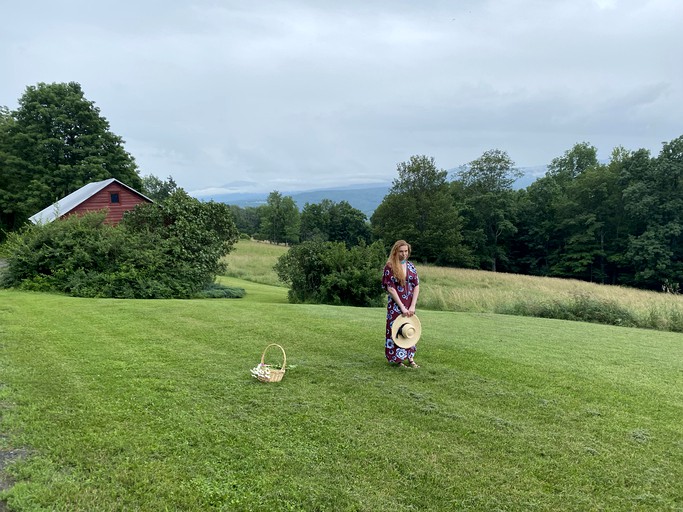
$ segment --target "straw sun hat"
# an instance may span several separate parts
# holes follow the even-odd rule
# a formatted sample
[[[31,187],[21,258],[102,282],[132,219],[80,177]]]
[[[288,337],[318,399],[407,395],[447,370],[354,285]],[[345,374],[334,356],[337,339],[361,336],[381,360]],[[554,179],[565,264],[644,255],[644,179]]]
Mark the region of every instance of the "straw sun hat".
[[[393,321],[392,328],[392,338],[395,345],[401,348],[408,348],[413,346],[418,342],[421,335],[421,323],[417,316],[414,315],[410,317],[400,316]]]

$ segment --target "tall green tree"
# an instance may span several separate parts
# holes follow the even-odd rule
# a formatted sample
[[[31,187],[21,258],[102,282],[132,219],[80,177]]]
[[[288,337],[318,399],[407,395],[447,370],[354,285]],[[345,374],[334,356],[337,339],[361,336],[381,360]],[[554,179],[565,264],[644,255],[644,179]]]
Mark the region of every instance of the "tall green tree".
[[[176,183],[172,176],[168,176],[167,180],[163,180],[154,175],[150,174],[142,177],[142,187],[141,192],[154,201],[162,201],[168,198],[177,191],[182,190]]]
[[[622,229],[624,221],[624,212],[621,187],[619,186],[620,154],[618,149],[611,164],[607,165],[597,163],[585,169],[566,185],[566,199],[557,211],[557,220],[565,235],[561,251],[557,253],[552,272],[555,275],[605,283],[616,283],[619,273],[615,266],[625,247],[626,237]]]
[[[250,236],[254,236],[258,234],[261,221],[259,210],[257,207],[248,206],[243,208],[237,205],[230,205],[230,209],[236,226],[239,232]]]
[[[363,212],[355,208],[345,200],[333,204],[331,210],[329,232],[329,240],[333,242],[344,242],[348,248],[363,243],[369,243],[371,238],[371,232],[367,217]]]
[[[553,201],[558,189],[554,180],[546,175],[536,180],[524,190],[518,193],[517,221],[516,225],[518,232],[511,242],[511,258],[513,262],[511,270],[518,273],[536,275],[548,275],[550,271],[550,256],[556,243],[553,237],[554,216]]]
[[[581,233],[585,220],[592,224],[590,229],[594,231],[598,228],[594,223],[599,221],[590,218],[578,219],[579,209],[575,195],[581,186],[575,186],[575,181],[588,169],[598,166],[597,149],[585,142],[575,145],[561,156],[552,160],[545,175],[530,185],[521,199],[517,227],[519,232],[513,244],[517,270],[539,275],[550,275],[578,277],[572,274],[573,270],[590,266],[586,257],[586,235]],[[568,256],[568,246],[571,241],[574,245],[569,251],[577,251],[572,256]],[[579,260],[572,264],[571,259]]]
[[[335,202],[324,198],[320,203],[306,203],[301,213],[301,225],[300,229],[301,241],[312,240],[339,242],[344,242],[348,248],[354,246],[362,242],[369,243],[371,237],[370,228],[364,213],[353,207],[346,201]]]
[[[11,122],[4,113],[0,122],[0,149],[4,155],[0,159],[0,221],[6,229],[15,229],[34,213],[90,182],[114,177],[139,191],[143,186],[133,157],[125,151],[122,138],[111,132],[109,124],[92,101],[87,100],[80,85],[74,82],[49,84],[43,83],[28,87],[19,101],[18,109],[10,113]]]
[[[574,179],[587,169],[594,166],[598,163],[597,154],[597,148],[586,142],[582,142],[574,145],[571,149],[566,151],[561,157],[554,158],[548,166],[547,175],[567,181]]]
[[[10,124],[13,120],[7,107],[0,106],[0,241],[3,237],[2,232],[8,229],[8,227],[14,224],[14,212],[9,211],[6,207],[10,204],[16,204],[16,199],[12,197],[11,189],[16,187],[12,187],[12,177],[9,171],[9,156],[7,152],[8,139],[7,136],[9,130]]]
[[[683,136],[664,144],[659,156],[650,160],[645,149],[635,153],[624,169],[624,177],[628,184],[624,191],[626,213],[633,218],[632,232],[628,244],[626,259],[635,267],[634,282],[638,285],[657,289],[675,282],[678,287],[683,280]]]
[[[274,243],[285,243],[290,244],[299,242],[300,218],[300,213],[292,197],[290,196],[283,196],[279,191],[273,191],[268,196],[266,205],[260,206],[260,215],[261,219],[260,236],[263,240],[268,240]]]
[[[310,241],[329,241],[330,220],[331,210],[334,203],[329,199],[324,199],[317,203],[306,203],[301,211],[300,226],[300,238],[301,242]]]
[[[395,240],[404,239],[412,243],[414,257],[422,261],[440,264],[470,266],[472,262],[469,250],[464,244],[462,234],[463,221],[451,195],[447,178],[447,171],[436,168],[434,158],[422,155],[410,157],[409,161],[397,164],[398,177],[393,181],[391,189],[371,217],[371,223],[374,236],[385,241],[385,245],[391,245]]]
[[[463,185],[462,189],[465,208],[463,213],[469,232],[480,242],[476,245],[475,254],[479,259],[481,267],[494,271],[498,270],[499,262],[507,263],[508,251],[508,240],[517,230],[515,223],[517,201],[512,186],[515,180],[521,176],[522,172],[515,168],[514,163],[505,151],[494,149],[483,153],[481,157],[461,167],[458,173],[459,178]]]

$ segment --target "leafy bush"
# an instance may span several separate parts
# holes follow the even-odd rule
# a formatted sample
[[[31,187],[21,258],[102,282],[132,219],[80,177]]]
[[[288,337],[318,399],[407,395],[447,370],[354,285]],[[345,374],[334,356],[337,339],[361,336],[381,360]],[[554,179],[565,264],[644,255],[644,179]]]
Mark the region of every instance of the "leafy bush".
[[[231,249],[238,237],[228,206],[212,202],[202,203],[179,190],[163,203],[141,205],[126,214],[120,226],[111,226],[104,223],[105,214],[101,212],[73,216],[44,225],[29,226],[19,232],[10,234],[6,244],[8,263],[0,283],[4,287],[16,287],[32,290],[61,292],[84,297],[151,298],[193,298],[214,282],[216,275],[226,269],[221,260]]]
[[[223,203],[209,202],[201,202],[189,196],[183,191],[177,191],[169,199],[160,203],[138,205],[135,209],[125,214],[122,224],[123,229],[153,239],[160,245],[160,255],[166,264],[178,271],[173,272],[174,278],[195,283],[196,289],[202,289],[214,282],[216,276],[225,271],[225,264],[220,259],[229,253],[238,238],[238,232],[233,221],[229,207]]]
[[[279,258],[274,268],[279,278],[290,286],[288,294],[289,301],[295,303],[304,302],[358,306],[379,306],[383,292],[380,285],[381,279],[381,272],[386,256],[381,243],[376,242],[371,245],[361,244],[348,249],[344,242],[323,242],[309,241],[290,248],[288,252]]]

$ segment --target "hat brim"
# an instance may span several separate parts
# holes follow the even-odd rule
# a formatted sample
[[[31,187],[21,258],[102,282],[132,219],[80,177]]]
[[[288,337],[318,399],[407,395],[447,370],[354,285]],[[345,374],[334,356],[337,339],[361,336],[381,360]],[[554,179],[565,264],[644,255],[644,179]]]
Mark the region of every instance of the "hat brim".
[[[415,345],[419,340],[421,336],[421,323],[419,319],[416,315],[410,317],[400,316],[395,319],[392,325],[392,339],[395,345],[401,348],[409,348]],[[400,333],[401,328],[406,325],[410,325],[415,329],[415,333],[409,339]]]

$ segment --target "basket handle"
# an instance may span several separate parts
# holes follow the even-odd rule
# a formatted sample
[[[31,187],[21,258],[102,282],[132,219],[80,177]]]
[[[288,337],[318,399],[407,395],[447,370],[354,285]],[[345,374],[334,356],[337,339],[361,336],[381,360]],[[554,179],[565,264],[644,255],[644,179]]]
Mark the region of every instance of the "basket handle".
[[[274,344],[269,344],[264,350],[262,354],[261,361],[262,366],[264,363],[266,351],[271,347],[276,346],[274,347],[279,347],[282,352],[283,356],[282,370],[285,370],[286,364],[286,354],[284,348],[278,344],[272,343]]]

